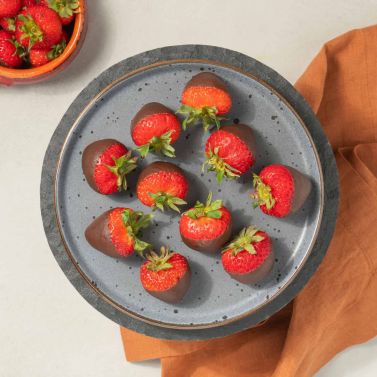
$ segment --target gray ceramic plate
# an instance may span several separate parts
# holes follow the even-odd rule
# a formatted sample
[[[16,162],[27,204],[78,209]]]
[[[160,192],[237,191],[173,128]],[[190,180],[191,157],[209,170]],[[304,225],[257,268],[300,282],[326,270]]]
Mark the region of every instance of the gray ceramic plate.
[[[147,334],[170,338],[205,338],[224,335],[257,323],[287,303],[310,276],[325,252],[335,221],[337,198],[337,176],[332,154],[316,120],[304,101],[284,79],[254,60],[230,51],[216,48],[192,46],[181,46],[152,51],[127,60],[111,68],[91,84],[78,98],[67,113],[53,138],[48,153],[57,161],[57,170],[45,165],[42,180],[42,212],[52,248],[67,275],[79,291],[96,307],[118,323]],[[269,277],[260,283],[250,286],[240,284],[230,278],[223,270],[219,255],[211,256],[194,251],[185,246],[180,239],[178,228],[179,216],[174,213],[156,213],[153,224],[144,234],[144,238],[156,246],[166,245],[188,257],[193,273],[193,279],[189,290],[182,303],[175,305],[166,304],[147,294],[139,282],[140,259],[136,256],[126,259],[112,259],[90,247],[83,236],[85,229],[94,218],[110,208],[124,206],[149,212],[149,208],[142,205],[133,194],[138,171],[130,177],[130,191],[112,196],[101,196],[88,186],[81,171],[81,157],[83,149],[92,142],[104,138],[116,138],[130,148],[134,147],[130,134],[130,120],[143,104],[154,101],[161,102],[173,109],[178,109],[180,95],[185,84],[193,75],[202,71],[212,71],[224,79],[229,87],[234,103],[229,119],[224,124],[240,122],[252,126],[257,138],[257,162],[253,169],[257,172],[266,164],[277,162],[294,167],[312,178],[313,190],[302,210],[284,220],[263,215],[258,209],[253,210],[249,196],[252,180],[249,173],[238,182],[230,181],[218,186],[212,173],[201,174],[204,144],[208,136],[199,126],[190,128],[176,145],[177,158],[174,162],[184,169],[190,180],[189,204],[205,199],[210,190],[216,198],[222,198],[233,215],[235,233],[248,224],[254,224],[271,234],[276,255],[275,265]],[[46,208],[56,212],[56,224],[51,222],[51,213],[46,214]],[[159,159],[151,155],[140,166]],[[47,186],[46,176],[54,181],[54,188]],[[51,208],[51,196],[55,197],[54,208]],[[318,253],[312,262],[310,256]]]

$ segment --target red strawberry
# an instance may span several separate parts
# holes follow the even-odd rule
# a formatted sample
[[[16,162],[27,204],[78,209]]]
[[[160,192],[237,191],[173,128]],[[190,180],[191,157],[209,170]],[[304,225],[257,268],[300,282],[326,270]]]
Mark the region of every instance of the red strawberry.
[[[231,215],[227,208],[222,205],[222,200],[217,200],[212,202],[212,193],[209,193],[206,203],[197,202],[194,207],[182,214],[180,221],[180,233],[183,241],[186,245],[195,250],[209,252],[217,252],[229,239],[231,235]]]
[[[29,49],[47,49],[56,44],[61,40],[62,34],[62,24],[56,12],[44,6],[37,5],[26,8],[18,16],[16,22],[16,37],[20,44]]]
[[[147,104],[140,109],[131,122],[131,135],[134,142],[139,147],[138,149],[142,157],[145,157],[149,151],[153,151],[160,152],[169,157],[175,157],[175,150],[171,145],[179,138],[181,131],[180,121],[170,109],[159,103],[154,102]]]
[[[137,238],[141,230],[149,225],[152,215],[146,215],[142,212],[137,212],[129,208],[115,208],[104,213],[91,223],[85,231],[85,236],[89,244],[93,247],[109,256],[116,257],[122,256],[125,257],[132,255],[135,251],[140,254],[151,245]]]
[[[52,46],[50,49],[38,50],[32,49],[29,54],[29,61],[32,66],[35,67],[41,66],[46,64],[55,59],[63,53],[66,47],[66,42],[63,38],[62,41],[56,45]]]
[[[22,47],[17,44],[12,35],[12,34],[4,30],[0,30],[0,66],[3,66],[11,68],[17,68],[21,66],[23,62],[22,57],[24,55],[24,51]]]
[[[222,263],[225,270],[227,272],[235,279],[246,284],[254,283],[264,278],[270,271],[274,261],[274,257],[269,236],[264,232],[257,229],[253,226],[249,226],[241,231],[238,237],[235,238],[224,250],[222,254]]]
[[[149,165],[143,170],[138,179],[137,186],[137,195],[140,201],[147,206],[151,206],[154,209],[159,209],[163,211],[166,206],[178,212],[180,212],[178,205],[182,205],[187,203],[183,200],[186,196],[188,191],[188,182],[182,170],[176,165],[166,162],[159,161]]]
[[[17,15],[21,8],[22,4],[22,0],[0,0],[0,18],[11,17],[13,17]]]
[[[220,184],[224,176],[230,179],[237,178],[248,171],[254,163],[255,159],[255,151],[253,134],[249,126],[238,124],[237,125],[225,126],[211,134],[207,141],[205,148],[206,160],[203,167],[208,164],[208,171],[215,171],[217,174],[217,181]]]
[[[186,116],[186,117],[182,125],[184,130],[188,125],[201,122],[206,131],[210,125],[216,125],[218,129],[220,125],[221,116],[229,112],[232,105],[232,101],[227,88],[223,80],[213,73],[205,72],[194,76],[186,85],[182,94],[181,103],[183,104],[177,112]]]
[[[28,7],[32,6],[37,5],[37,1],[35,0],[22,0],[22,6],[24,7]]]
[[[96,191],[102,194],[108,195],[123,190],[127,189],[126,175],[136,168],[137,157],[132,157],[130,151],[122,144],[116,140],[110,139],[103,139],[95,142],[86,147],[83,153],[82,162],[82,168],[89,185]]]
[[[261,210],[266,214],[278,217],[284,217],[295,211],[301,207],[310,193],[311,188],[311,184],[310,180],[295,169],[284,165],[276,165],[268,165],[261,171],[259,175],[253,174],[253,184],[256,192],[251,196],[256,199],[254,207],[260,206]]]
[[[16,22],[14,17],[7,17],[9,18],[4,18],[0,19],[0,26],[6,31],[13,33],[16,31]]]
[[[168,248],[162,247],[159,255],[154,252],[152,252],[148,255],[146,260],[140,269],[140,279],[143,286],[146,291],[155,297],[169,303],[178,303],[183,297],[188,289],[191,278],[191,271],[187,259],[183,256],[174,252],[170,252]]]
[[[71,23],[75,19],[75,15],[79,10],[79,0],[39,0],[39,3],[48,7],[52,9],[57,12],[60,17],[61,21],[63,25],[67,25]]]

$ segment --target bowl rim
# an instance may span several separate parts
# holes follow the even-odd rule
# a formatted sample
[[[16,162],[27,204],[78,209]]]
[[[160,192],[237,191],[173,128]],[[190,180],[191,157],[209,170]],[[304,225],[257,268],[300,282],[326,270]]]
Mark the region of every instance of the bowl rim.
[[[0,66],[0,77],[8,79],[17,79],[15,80],[30,79],[37,78],[47,73],[49,73],[55,70],[71,57],[76,50],[77,46],[82,34],[86,20],[86,7],[85,0],[79,0],[80,6],[80,11],[77,13],[71,37],[68,44],[64,51],[60,56],[48,63],[39,67],[23,69],[16,69],[4,67]]]

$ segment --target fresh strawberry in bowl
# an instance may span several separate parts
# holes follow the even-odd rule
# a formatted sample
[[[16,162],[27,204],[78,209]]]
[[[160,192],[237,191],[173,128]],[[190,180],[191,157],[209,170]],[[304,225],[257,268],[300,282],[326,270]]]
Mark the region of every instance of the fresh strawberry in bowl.
[[[131,135],[133,140],[138,147],[137,149],[142,157],[145,157],[151,150],[162,154],[168,157],[175,157],[175,151],[172,145],[177,141],[181,133],[181,126],[179,120],[176,116],[173,111],[160,103],[153,102],[145,105],[140,109],[131,121]]]
[[[36,5],[34,6],[28,7],[21,12],[17,17],[16,22],[16,38],[20,44],[29,50],[33,49],[47,49],[58,43],[61,39],[62,35],[62,24],[59,17],[56,12],[42,5]]]
[[[197,202],[194,207],[183,213],[180,220],[179,227],[182,240],[186,245],[192,249],[205,252],[214,253],[220,250],[223,245],[228,241],[231,235],[231,215],[228,209],[223,204],[222,200],[218,200],[212,201],[212,194],[210,191],[206,203]]]
[[[139,199],[144,205],[163,211],[165,208],[169,208],[175,211],[180,212],[179,206],[187,204],[185,200],[188,192],[188,181],[182,169],[172,163],[157,161],[144,168],[138,179],[136,191]]]
[[[146,215],[140,211],[135,211],[129,208],[116,208],[107,211],[94,220],[87,228],[85,232],[85,238],[92,247],[111,257],[128,257],[136,252],[141,255],[145,249],[149,248],[151,245],[143,241],[138,237],[142,229],[148,227],[153,215]]]
[[[186,258],[182,255],[175,252],[171,252],[167,247],[161,247],[160,255],[154,252],[153,251],[147,254],[147,259],[141,267],[140,270],[140,278],[143,288],[150,294],[158,299],[172,304],[180,302],[186,293],[189,287],[191,278],[191,272],[189,264]]]
[[[137,157],[133,157],[131,152],[121,143],[114,139],[103,139],[95,142],[87,146],[84,151],[82,157],[82,169],[88,183],[95,191],[105,195],[109,195],[123,190],[127,190],[127,175],[132,171],[137,168]]]
[[[231,277],[240,282],[246,284],[252,284],[264,279],[270,272],[274,263],[274,254],[272,248],[270,237],[264,232],[252,226],[243,229],[235,239],[225,247],[222,253],[222,264],[225,270]]]
[[[260,207],[265,214],[281,218],[287,216],[301,208],[309,195],[312,187],[310,179],[306,176],[295,169],[284,165],[274,164],[265,167],[258,175],[253,174],[253,180],[254,192],[251,197],[255,199],[254,207]]]
[[[39,0],[39,4],[46,6],[55,11],[59,16],[63,25],[67,25],[74,21],[76,13],[78,12],[79,6],[79,0]]]
[[[19,45],[12,34],[4,30],[0,30],[0,65],[12,68],[16,68],[20,67],[23,63],[23,58],[25,51],[22,46]]]
[[[3,18],[14,17],[17,15],[21,8],[23,4],[22,5],[22,0],[0,0],[0,18]]]
[[[255,162],[255,146],[253,133],[250,127],[242,124],[236,124],[225,126],[211,134],[206,143],[205,148],[205,155],[206,159],[204,163],[203,168],[207,165],[208,171],[216,172],[216,178],[219,185],[222,181],[223,177],[230,179],[238,178],[249,170]]]
[[[210,126],[214,125],[218,128],[220,128],[220,122],[223,118],[221,117],[230,111],[232,104],[232,100],[226,85],[224,81],[218,76],[209,72],[204,72],[196,75],[187,83],[183,91],[181,99],[182,106],[177,112],[185,116],[185,118],[182,124],[183,129],[192,124],[201,123],[206,131]]]

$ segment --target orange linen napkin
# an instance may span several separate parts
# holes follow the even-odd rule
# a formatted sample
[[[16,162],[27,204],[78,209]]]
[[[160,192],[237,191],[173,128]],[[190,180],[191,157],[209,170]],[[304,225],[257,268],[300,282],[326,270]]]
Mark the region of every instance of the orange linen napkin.
[[[127,359],[131,361],[160,358],[162,363],[162,376],[167,377],[247,377],[310,377],[337,353],[349,346],[366,341],[377,334],[377,232],[375,228],[377,224],[377,25],[368,28],[352,31],[333,40],[326,44],[296,84],[297,89],[302,93],[317,114],[334,149],[340,174],[340,187],[341,195],[340,210],[335,233],[327,254],[321,266],[309,283],[292,303],[271,318],[263,325],[222,339],[192,342],[159,340],[138,334],[122,328],[121,332]]]

